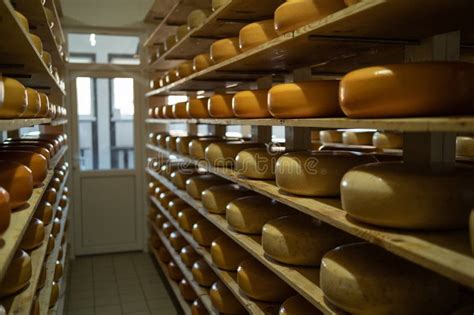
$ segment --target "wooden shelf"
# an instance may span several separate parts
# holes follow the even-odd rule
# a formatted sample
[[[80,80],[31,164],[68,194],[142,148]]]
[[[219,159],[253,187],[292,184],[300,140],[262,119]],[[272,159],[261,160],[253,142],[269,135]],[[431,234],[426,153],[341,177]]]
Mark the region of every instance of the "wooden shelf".
[[[60,119],[58,120],[52,120],[49,124],[49,125],[54,126],[64,125],[68,123],[68,120],[66,119]]]
[[[43,124],[47,124],[51,122],[51,118],[40,118],[24,119],[18,118],[20,119],[6,119],[0,120],[0,131],[7,131],[16,130],[22,128],[31,127],[37,125]]]

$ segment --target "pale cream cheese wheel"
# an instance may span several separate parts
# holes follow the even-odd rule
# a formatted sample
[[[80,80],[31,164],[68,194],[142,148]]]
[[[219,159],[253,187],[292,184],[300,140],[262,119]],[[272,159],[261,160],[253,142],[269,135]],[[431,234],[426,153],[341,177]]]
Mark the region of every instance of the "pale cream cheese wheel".
[[[372,145],[377,148],[382,149],[402,149],[403,147],[403,134],[399,133],[391,132],[376,132],[373,134],[372,141]]]
[[[213,283],[217,281],[219,279],[218,278],[212,269],[204,259],[202,259],[195,262],[192,267],[192,272],[193,278],[200,286],[207,287],[211,287]]]
[[[259,90],[249,90],[236,93],[233,97],[232,102],[232,107],[234,115],[239,118],[265,118],[272,117],[268,109],[268,103],[267,99],[268,95],[268,89],[261,89]]]
[[[183,200],[179,198],[175,198],[168,203],[168,209],[167,209],[172,216],[176,219],[178,218],[178,215],[180,211],[184,209],[189,208],[189,205]]]
[[[235,159],[239,152],[246,149],[253,148],[258,148],[263,146],[263,144],[252,142],[229,141],[231,142],[223,142],[213,143],[207,146],[205,150],[205,157],[208,162],[212,165],[218,167],[231,167],[234,165]]]
[[[213,61],[211,60],[210,55],[209,53],[203,53],[205,54],[200,54],[194,57],[193,60],[193,68],[194,72],[198,72],[207,68],[213,65]]]
[[[187,18],[187,24],[191,30],[198,27],[202,25],[206,20],[208,16],[212,13],[210,9],[197,9],[190,12]]]
[[[265,254],[275,260],[289,265],[308,266],[319,266],[322,258],[325,253],[334,248],[341,245],[356,241],[356,238],[327,224],[321,222],[304,214],[287,216],[278,218],[270,221],[263,226],[261,243]]]
[[[197,211],[191,208],[187,208],[182,210],[178,213],[178,221],[180,226],[183,230],[188,232],[192,232],[193,225],[198,221],[203,218],[202,217]]]
[[[180,252],[180,256],[183,263],[189,268],[191,268],[194,263],[200,259],[201,259],[201,255],[197,253],[191,245],[187,245],[182,248]]]
[[[214,63],[218,63],[236,56],[240,53],[239,40],[236,36],[231,38],[227,38],[215,41],[210,47],[210,58]]]
[[[279,152],[273,151],[269,148],[250,148],[239,152],[236,157],[235,162],[235,166],[234,168],[237,173],[242,176],[253,179],[275,179],[275,168],[277,160],[282,156],[283,152]]]
[[[222,314],[249,314],[245,309],[235,297],[233,293],[220,281],[216,281],[212,286],[209,292],[210,299],[214,307]]]
[[[198,159],[204,159],[205,157],[205,149],[212,143],[222,142],[226,141],[224,138],[220,137],[211,137],[209,138],[200,138],[192,140],[189,144],[189,149],[188,147],[189,155],[191,156]]]
[[[271,88],[268,93],[268,108],[270,113],[277,118],[298,118],[321,117],[333,117],[342,116],[342,112],[339,105],[338,95],[339,91],[339,80],[318,80],[316,81],[308,81],[304,82],[279,84]]]
[[[296,295],[289,298],[283,302],[279,310],[278,315],[322,315],[323,313],[318,309],[310,303],[310,302],[300,295]]]
[[[32,273],[31,257],[23,250],[17,250],[9,265],[4,277],[0,282],[0,298],[2,298],[13,294],[21,290],[26,287],[29,283]]]
[[[208,102],[208,98],[201,98],[197,99],[192,99],[187,102],[186,107],[187,113],[190,118],[209,118],[210,116],[208,110],[207,104]]]
[[[378,161],[373,156],[349,152],[319,152],[301,151],[286,154],[279,158],[276,165],[275,177],[277,186],[282,190],[286,192],[298,195],[326,197],[337,196],[340,194],[340,182],[345,173],[354,167],[360,165]]]
[[[159,248],[158,252],[158,256],[161,262],[165,263],[169,263],[171,260],[171,256],[166,247],[163,246]]]
[[[211,250],[211,256],[214,264],[220,269],[230,271],[236,271],[241,262],[251,257],[249,253],[230,238],[226,235],[222,235],[217,237],[212,241]]]
[[[202,192],[201,199],[203,207],[207,209],[210,213],[221,214],[225,214],[227,204],[233,200],[244,196],[253,195],[254,193],[243,188],[238,186],[237,184],[228,184],[215,186],[210,187]]]
[[[215,94],[209,98],[208,103],[208,109],[209,115],[213,118],[230,118],[234,117],[234,113],[232,108],[232,104],[233,94]]]
[[[342,136],[343,144],[348,145],[371,145],[374,132],[370,131],[361,131],[351,130],[347,130],[343,132]]]
[[[459,164],[453,170],[445,171],[431,171],[408,165],[402,162],[384,162],[370,164],[357,167],[346,173],[341,182],[341,199],[343,208],[350,217],[362,222],[386,227],[408,229],[422,229],[431,230],[461,228],[467,227],[469,214],[474,203],[474,167]]]
[[[275,30],[274,26],[274,22],[273,18],[268,20],[265,20],[248,24],[242,28],[239,33],[239,47],[243,52],[260,45],[265,43],[279,36],[278,35]]]
[[[198,297],[197,296],[193,288],[192,287],[184,277],[180,282],[179,284],[179,288],[182,296],[184,300],[189,302],[194,300]]]
[[[183,275],[181,271],[177,265],[172,261],[170,261],[167,266],[167,272],[170,278],[171,279],[175,281],[181,281],[182,278],[183,280]]]
[[[230,227],[239,233],[252,234],[262,234],[262,227],[270,220],[295,213],[293,209],[276,201],[261,195],[254,195],[252,196],[241,197],[230,202],[226,208],[226,219]]]
[[[320,286],[327,300],[338,307],[352,314],[375,314],[379,315],[398,314],[414,315],[423,314],[445,314],[452,310],[458,298],[458,290],[457,285],[441,276],[392,254],[381,248],[368,243],[358,243],[339,247],[329,252],[323,257],[320,274]]]
[[[200,245],[206,247],[210,247],[215,239],[224,234],[216,226],[206,219],[202,219],[195,223],[192,230],[192,235],[194,240]]]
[[[268,302],[281,302],[294,295],[294,291],[287,283],[282,280],[257,260],[253,257],[242,262],[239,266],[237,272],[237,282],[241,290],[248,296],[256,300]]]
[[[178,252],[185,246],[189,244],[187,242],[180,232],[176,231],[174,231],[170,233],[169,238],[170,243],[173,248]]]
[[[33,218],[30,222],[24,234],[20,244],[20,248],[27,251],[30,251],[42,245],[45,235],[45,230],[43,222],[39,219]]]
[[[186,186],[186,181],[190,178],[199,175],[199,173],[197,170],[187,169],[182,169],[184,170],[179,170],[172,172],[170,178],[174,185],[179,189],[185,190]]]
[[[209,174],[201,175],[192,177],[186,181],[186,190],[191,197],[195,199],[201,199],[201,195],[202,191],[212,186],[225,184],[227,181],[224,179],[215,175]]]
[[[474,157],[474,138],[472,137],[463,137],[460,136],[456,137],[456,156]]]

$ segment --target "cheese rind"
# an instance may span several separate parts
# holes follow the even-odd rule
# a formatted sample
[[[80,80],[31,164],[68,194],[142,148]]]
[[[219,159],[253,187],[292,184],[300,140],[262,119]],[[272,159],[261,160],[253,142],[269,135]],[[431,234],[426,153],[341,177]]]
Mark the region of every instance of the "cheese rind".
[[[222,232],[214,225],[206,219],[203,219],[194,224],[192,231],[192,235],[195,241],[200,245],[206,247],[210,247],[213,241],[218,237],[222,235]]]
[[[232,107],[234,115],[239,118],[265,118],[272,117],[268,109],[268,104],[267,100],[268,94],[268,90],[251,90],[239,92],[234,95],[232,101]]]
[[[2,298],[13,294],[21,290],[28,285],[32,274],[32,270],[31,259],[29,255],[24,251],[19,249],[17,251],[12,259],[3,279],[0,282],[0,298]]]
[[[193,68],[194,72],[198,72],[212,66],[213,62],[210,57],[209,53],[203,53],[205,54],[200,54],[194,57],[193,60]]]
[[[218,63],[230,58],[234,57],[240,53],[239,40],[236,36],[232,38],[227,38],[215,41],[210,47],[210,58],[214,63]]]
[[[43,222],[39,219],[33,218],[30,222],[21,241],[20,246],[21,249],[28,251],[32,250],[42,245],[44,238],[45,234],[45,230]]]
[[[242,28],[239,33],[239,46],[242,51],[246,51],[254,47],[258,46],[267,42],[279,36],[278,35],[275,30],[274,26],[274,22],[273,18],[268,20],[265,20],[248,24]]]
[[[236,271],[241,262],[249,258],[250,254],[229,237],[225,235],[220,235],[222,236],[217,237],[212,241],[211,250],[211,254],[213,262],[219,269],[230,271]]]
[[[188,116],[186,109],[186,102],[181,102],[173,105],[172,104],[172,109],[173,117],[176,118],[180,118],[184,119],[189,117]]]
[[[207,9],[197,9],[192,11],[191,12],[187,18],[187,25],[188,25],[190,29],[196,28],[202,25],[206,20],[208,16],[212,13],[211,10]]]
[[[183,299],[189,302],[194,300],[198,297],[197,296],[194,290],[190,284],[189,284],[185,278],[184,278],[180,281],[179,286],[179,288]]]
[[[252,192],[244,189],[235,184],[227,184],[225,185],[213,186],[207,189],[202,192],[201,197],[202,204],[210,213],[221,214],[225,214],[227,204],[233,200],[248,195],[252,195]]]
[[[233,167],[236,157],[240,151],[250,148],[258,148],[263,146],[263,144],[252,142],[228,141],[230,142],[221,142],[213,143],[207,146],[205,150],[205,157],[208,162],[212,165],[218,167]]]
[[[0,118],[16,118],[23,114],[27,109],[28,100],[26,87],[18,81],[14,79],[6,77],[0,77],[0,87],[4,86],[3,87],[3,102],[0,107]]]
[[[289,298],[283,302],[279,310],[278,315],[321,315],[323,314],[320,310],[313,306],[310,302],[300,295],[296,295]]]
[[[229,94],[215,94],[209,98],[208,103],[208,109],[209,115],[213,118],[229,118],[234,117],[234,113],[232,109],[232,103],[233,95]]]
[[[197,136],[184,136],[182,137],[178,137],[176,141],[176,146],[177,152],[183,155],[188,155],[189,153],[189,144],[192,140],[200,138]]]
[[[34,47],[39,55],[40,57],[43,53],[43,44],[41,38],[38,36],[30,33],[28,34],[30,39],[33,44]]]
[[[37,91],[31,88],[26,88],[28,103],[27,101],[27,105],[25,113],[24,111],[21,116],[27,118],[31,118],[35,117],[39,114],[41,105],[40,103],[41,101],[39,94]]]
[[[189,151],[189,155],[195,158],[200,159],[204,159],[205,157],[205,150],[211,143],[218,142],[222,142],[226,141],[222,138],[216,137],[211,137],[207,138],[200,138],[192,140],[189,144],[188,151]]]
[[[180,226],[184,231],[191,232],[192,230],[193,225],[203,217],[195,210],[191,208],[187,208],[182,210],[181,210],[178,215],[178,221]]]
[[[208,118],[210,117],[207,104],[208,102],[208,98],[202,98],[198,99],[192,99],[187,102],[186,106],[186,110],[189,117],[194,118]]]
[[[275,168],[278,158],[282,156],[283,152],[274,152],[267,148],[251,148],[240,151],[237,155],[235,161],[235,171],[241,175],[253,179],[275,179]]]
[[[207,263],[204,259],[202,259],[195,262],[192,267],[192,271],[193,279],[201,286],[207,287],[211,287],[214,282],[218,280],[218,278],[212,269]]]
[[[29,22],[27,18],[21,13],[15,10],[15,16],[16,18],[19,22],[21,26],[25,31],[25,32],[29,33],[30,30],[29,26]],[[46,8],[45,9],[46,11]]]
[[[377,148],[382,149],[402,149],[403,147],[403,134],[391,132],[376,132],[373,134],[372,141],[372,145]]]
[[[4,188],[9,194],[10,198],[10,203],[11,209],[15,209],[20,207],[24,205],[28,200],[32,194],[33,190],[33,176],[31,170],[25,166],[21,164],[13,162],[5,161],[0,161],[0,186]]]
[[[210,299],[213,305],[220,313],[225,314],[247,314],[245,309],[239,302],[232,293],[221,281],[216,281],[212,286],[209,292]]]
[[[181,249],[180,254],[181,259],[186,266],[186,267],[191,268],[194,263],[200,259],[201,259],[201,255],[198,254],[191,245],[186,245],[188,246],[185,246]]]
[[[201,175],[192,177],[186,181],[186,190],[191,197],[195,199],[201,199],[201,195],[202,191],[212,186],[225,184],[226,180],[222,179],[222,178],[215,175],[209,174]]]

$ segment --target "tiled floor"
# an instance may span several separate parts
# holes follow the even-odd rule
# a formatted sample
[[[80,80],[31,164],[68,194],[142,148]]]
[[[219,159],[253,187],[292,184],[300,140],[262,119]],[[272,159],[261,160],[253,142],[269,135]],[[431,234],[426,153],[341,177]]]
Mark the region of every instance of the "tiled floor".
[[[145,315],[149,314],[166,315],[174,315],[178,313],[163,282],[160,277],[149,255],[142,253],[126,253],[120,254],[79,257],[71,263],[71,270],[67,290],[67,296],[65,308],[65,315],[87,315],[91,314],[100,315]]]

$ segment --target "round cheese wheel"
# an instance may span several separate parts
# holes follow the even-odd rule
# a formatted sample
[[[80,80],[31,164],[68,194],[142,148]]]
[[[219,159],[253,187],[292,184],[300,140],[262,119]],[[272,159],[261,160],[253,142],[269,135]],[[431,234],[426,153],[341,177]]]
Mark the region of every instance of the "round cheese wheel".
[[[188,244],[187,242],[180,232],[176,231],[174,231],[169,235],[169,239],[170,243],[174,249],[178,252],[180,251],[182,247],[186,246]]]
[[[55,263],[54,275],[53,276],[54,281],[58,282],[62,277],[63,275],[63,266],[62,264],[58,259]]]
[[[271,151],[271,148],[251,148],[239,152],[236,157],[234,169],[238,174],[248,178],[255,179],[275,179],[275,168],[277,160],[282,156],[283,152]]]
[[[0,107],[0,118],[17,118],[26,111],[28,102],[27,92],[26,88],[18,81],[14,79],[6,77],[0,77],[1,82],[0,86],[3,85],[3,102]]]
[[[34,89],[30,88],[26,88],[27,96],[27,105],[26,110],[27,111],[23,112],[22,117],[28,118],[32,118],[37,116],[39,113],[41,104],[41,100],[38,92]]]
[[[160,182],[158,181],[148,182],[148,194],[150,195],[154,195],[155,193],[156,188],[166,187]]]
[[[169,36],[168,36],[164,43],[164,47],[165,51],[171,50],[170,49],[174,46],[175,46],[178,41],[176,35],[174,34]]]
[[[207,68],[213,65],[213,62],[210,57],[209,53],[203,53],[205,54],[200,54],[194,57],[193,60],[193,68],[194,72],[198,72]]]
[[[187,24],[183,24],[177,28],[176,34],[176,38],[178,42],[180,41],[189,33],[190,29],[188,25]]]
[[[11,214],[10,197],[8,193],[4,188],[0,187],[0,236],[8,227],[10,222]]]
[[[41,200],[34,214],[34,217],[40,220],[45,224],[43,225],[48,225],[51,223],[53,215],[53,209],[52,205],[48,202],[44,200]]]
[[[186,77],[194,73],[193,67],[193,63],[192,61],[189,61],[182,63],[178,66],[177,70],[178,70],[179,77],[182,78]],[[182,118],[186,118],[188,117],[184,117]]]
[[[163,246],[159,248],[158,253],[159,258],[161,262],[165,263],[169,263],[171,260],[171,256],[167,249]]]
[[[187,282],[187,280],[183,278],[180,282],[179,284],[179,288],[182,296],[185,301],[192,301],[196,299],[198,297],[197,296],[194,290],[191,285]]]
[[[192,230],[192,235],[194,240],[200,245],[206,247],[210,247],[212,243],[215,239],[223,234],[217,227],[206,219],[202,219],[195,223]]]
[[[27,18],[21,13],[15,10],[15,16],[20,25],[25,31],[25,32],[29,33],[30,29],[29,28],[29,22]]]
[[[181,249],[180,254],[181,259],[185,265],[189,268],[191,268],[194,263],[200,259],[201,259],[201,255],[198,254],[191,245],[186,245],[188,246],[185,246]]]
[[[178,215],[178,221],[180,226],[184,231],[191,232],[194,224],[201,219],[202,219],[202,216],[195,210],[191,208],[187,208],[182,210],[181,210]]]
[[[45,231],[43,222],[33,217],[27,228],[20,244],[20,248],[27,251],[30,251],[42,245],[45,235]]]
[[[321,315],[323,314],[320,310],[313,306],[310,302],[300,295],[296,295],[291,297],[284,301],[279,310],[278,315],[306,315],[310,314],[315,315]]]
[[[329,225],[302,214],[300,215],[293,215],[279,218],[270,221],[263,226],[261,243],[265,254],[275,260],[289,265],[308,266],[319,266],[323,255],[328,251],[338,246],[356,241],[355,238]]]
[[[160,174],[166,177],[167,179],[171,179],[171,175],[174,171],[181,170],[194,170],[196,166],[189,165],[188,163],[184,162],[173,162],[169,161],[169,162],[162,166],[160,172]]]
[[[250,254],[229,237],[225,235],[220,235],[222,236],[217,237],[212,241],[211,250],[211,254],[213,262],[219,269],[230,271],[236,271],[241,262],[249,258]]]
[[[233,95],[229,94],[215,94],[209,98],[208,103],[208,109],[209,115],[213,118],[229,118],[234,117],[234,115],[232,107],[232,103]]]
[[[50,154],[51,157],[55,155],[56,151],[54,145],[48,141],[40,139],[19,139],[9,138],[4,141],[3,145],[15,146],[35,146],[44,148],[48,150]]]
[[[402,149],[403,147],[403,134],[399,133],[389,132],[376,132],[373,134],[372,141],[372,145],[377,148],[382,149]]]
[[[166,148],[166,138],[169,134],[166,132],[161,132],[163,133],[158,133],[156,136],[156,142],[157,146],[164,148]]]
[[[64,187],[63,190],[63,195],[64,195],[68,196],[69,194],[69,192],[68,187]]]
[[[55,204],[57,200],[57,192],[55,188],[49,186],[43,195],[43,199],[47,201],[52,204]]]
[[[209,313],[205,307],[200,301],[199,299],[195,299],[191,306],[191,315],[208,315]]]
[[[323,257],[320,274],[320,286],[324,293],[326,299],[338,307],[352,314],[447,314],[453,307],[458,297],[457,285],[441,276],[421,267],[411,263],[374,245],[366,243],[358,243],[339,247],[329,252]]]
[[[170,261],[167,266],[167,268],[168,274],[171,279],[175,281],[181,281],[182,278],[183,280],[183,275],[181,271],[176,264],[172,261]]]
[[[61,181],[57,178],[53,177],[50,182],[49,185],[49,186],[54,188],[55,189],[57,190],[55,191],[59,191],[59,190],[61,186]]]
[[[205,149],[212,143],[217,142],[221,142],[226,141],[222,138],[216,137],[210,137],[208,138],[200,138],[191,140],[188,147],[189,155],[197,159],[204,159],[205,157]]]
[[[236,184],[228,184],[224,185],[213,186],[208,188],[201,193],[201,198],[202,204],[210,213],[221,214],[225,214],[227,204],[233,200],[245,196],[252,195],[253,193],[247,190],[242,188]]]
[[[202,191],[212,186],[225,184],[227,181],[222,178],[215,175],[209,174],[201,175],[192,177],[186,181],[186,190],[191,197],[195,199],[201,199],[201,195]]]
[[[268,108],[270,113],[277,118],[295,118],[318,117],[328,117],[341,116],[342,112],[339,105],[338,95],[339,91],[339,80],[319,80],[304,82],[279,84],[271,88],[268,93]]]
[[[469,219],[469,228],[470,240],[472,252],[474,255],[474,207],[471,211]]]
[[[207,9],[197,9],[190,12],[187,18],[187,24],[191,30],[198,27],[205,23],[207,17],[211,14],[211,10]]]
[[[171,136],[171,135],[166,137],[166,146],[167,150],[172,151],[176,151],[176,141],[178,137],[176,136]]]
[[[46,282],[47,274],[47,268],[46,263],[43,263],[38,280],[37,286],[36,290],[38,291],[42,289],[44,286]]]
[[[8,296],[20,291],[28,285],[32,274],[32,270],[31,259],[29,255],[23,250],[18,250],[13,257],[3,278],[0,282],[0,298]]]
[[[262,227],[270,220],[295,213],[290,207],[289,207],[266,197],[262,195],[255,195],[238,198],[232,201],[226,206],[226,219],[230,227],[231,227],[238,232],[248,234],[262,234]]]
[[[293,289],[285,282],[254,258],[250,258],[242,262],[239,266],[237,272],[237,283],[242,291],[251,298],[261,301],[270,302],[282,302],[294,294]]]
[[[245,309],[235,297],[231,291],[220,281],[216,281],[212,286],[209,292],[210,299],[213,305],[220,313],[225,314],[248,314]]]
[[[172,200],[177,198],[177,197],[172,191],[168,191],[160,194],[159,199],[160,203],[163,207],[167,207],[169,202]]]
[[[176,230],[172,223],[168,221],[167,220],[164,224],[163,222],[162,229],[161,227],[163,234],[167,237],[169,237],[170,236],[172,232],[176,231]]]
[[[10,196],[10,205],[12,209],[16,209],[25,205],[28,200],[31,196],[33,191],[33,176],[31,170],[27,167],[21,164],[15,162],[5,161],[0,161],[0,186],[4,188],[8,192]]]
[[[463,165],[457,165],[453,170],[441,172],[428,171],[415,166],[411,167],[401,162],[384,162],[360,166],[349,171],[341,181],[341,198],[343,209],[354,219],[367,223],[386,227],[408,229],[443,229],[462,228],[467,226],[469,214],[474,203],[474,168]]]
[[[193,278],[200,286],[207,287],[211,287],[214,282],[218,280],[218,278],[212,269],[207,263],[204,259],[202,259],[195,262],[192,267],[192,272]]]
[[[207,105],[208,101],[208,98],[201,98],[199,99],[193,99],[188,101],[186,107],[187,113],[189,117],[194,118],[210,118]]]
[[[185,136],[181,137],[178,137],[176,140],[176,148],[177,152],[183,155],[188,155],[189,153],[189,143],[193,140],[199,138],[198,136]]]
[[[470,137],[462,137],[458,136],[457,138],[456,136],[456,155],[460,156],[473,157],[474,157],[474,138]]]
[[[62,195],[59,201],[59,206],[63,207],[61,208],[66,208],[69,202],[69,201],[68,197],[63,195],[63,197]]]
[[[343,140],[343,144],[348,145],[371,145],[372,143],[372,138],[374,134],[374,132],[368,131],[361,131],[347,130],[343,132],[342,136]]]
[[[338,196],[340,193],[340,182],[345,173],[354,167],[360,165],[378,161],[373,156],[349,152],[301,152],[288,153],[279,158],[276,165],[275,176],[277,186],[283,191],[299,195],[325,197]]]
[[[51,308],[55,306],[58,300],[59,296],[59,285],[55,282],[54,281],[52,282],[50,298],[49,303],[49,308]]]
[[[205,157],[208,162],[212,165],[218,167],[233,167],[235,159],[239,152],[246,149],[263,147],[263,144],[252,142],[228,141],[230,142],[221,142],[213,143],[207,146],[205,150]]]
[[[172,216],[176,219],[178,218],[178,215],[180,211],[184,209],[189,208],[189,206],[186,202],[179,198],[175,198],[177,199],[174,199],[168,203],[168,210]]]
[[[39,93],[41,102],[40,110],[37,116],[38,117],[46,117],[47,114],[50,107],[49,97],[45,94],[43,93]]]
[[[67,225],[68,221],[66,221],[66,225],[65,229],[66,228],[61,239],[61,246],[62,246],[66,243],[67,239],[67,233],[66,235]]]
[[[47,67],[51,72],[52,69],[52,58],[50,53],[46,51],[43,51],[42,58]]]
[[[159,213],[155,216],[154,221],[155,225],[158,227],[162,227],[163,223],[167,222],[166,221],[166,217],[163,215]]]
[[[48,162],[48,164],[51,159],[50,151],[45,148],[40,146],[36,146],[33,144],[23,144],[19,142],[12,142],[14,143],[0,144],[0,150],[3,151],[27,151],[36,153],[40,154],[45,157]]]
[[[57,206],[55,217],[59,219],[61,219],[63,217],[64,213],[64,208],[63,208],[59,206]]]
[[[278,34],[282,34],[293,31],[308,24],[319,20],[335,12],[345,8],[345,4],[343,0],[320,0],[316,1],[312,0],[291,0],[281,4],[274,12],[275,28]]]
[[[41,56],[43,53],[43,44],[41,38],[38,36],[30,33],[28,34],[30,39],[30,40],[33,45],[33,46],[36,50],[39,56]]]
[[[225,60],[236,56],[240,53],[239,44],[239,40],[236,36],[232,38],[227,38],[215,41],[210,47],[210,58],[214,63],[218,63]]]
[[[474,115],[474,110],[471,105],[474,101],[474,96],[471,92],[474,88],[474,64],[459,62],[424,62],[422,63],[414,63],[380,66],[365,68],[350,72],[341,80],[340,99],[341,108],[348,117],[355,118],[373,118],[444,115]]]
[[[165,105],[163,108],[163,114],[164,118],[170,118],[170,119],[174,118],[173,111],[173,105]]]
[[[265,43],[279,36],[278,35],[275,30],[274,25],[274,20],[272,19],[256,22],[248,24],[241,29],[239,33],[239,47],[243,52],[260,45]]]
[[[150,242],[153,247],[154,248],[159,249],[163,244],[161,240],[157,234],[152,231],[152,233],[150,235]]]
[[[233,97],[232,102],[232,109],[235,116],[239,118],[265,118],[272,117],[268,109],[268,101],[267,103],[268,90],[264,90],[249,90],[236,93]]]
[[[181,102],[173,105],[172,104],[172,109],[173,117],[176,118],[184,118],[182,119],[188,118],[188,115],[186,109],[186,102]]]
[[[52,227],[51,234],[55,237],[59,234],[61,227],[61,221],[57,218],[56,217],[53,221],[53,225]]]
[[[46,254],[49,256],[53,250],[55,245],[55,238],[51,233],[48,238],[47,248],[46,250]]]
[[[61,170],[55,170],[54,172],[54,176],[60,180],[60,182],[64,182],[63,181],[65,177],[65,172]]]

